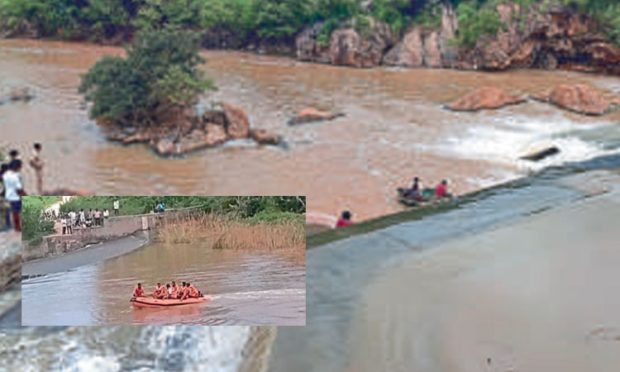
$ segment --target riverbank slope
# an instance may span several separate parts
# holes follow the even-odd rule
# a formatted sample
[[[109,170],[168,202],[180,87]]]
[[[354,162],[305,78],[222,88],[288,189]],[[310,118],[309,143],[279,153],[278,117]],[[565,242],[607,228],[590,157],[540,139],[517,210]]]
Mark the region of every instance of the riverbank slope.
[[[377,230],[372,229],[321,245],[307,252],[307,275],[314,280],[308,281],[307,326],[302,329],[279,329],[270,361],[270,371],[306,370],[311,371],[383,370],[409,370],[412,358],[431,353],[433,329],[420,326],[431,322],[433,311],[439,311],[433,305],[442,292],[438,289],[437,296],[416,293],[415,288],[427,285],[433,289],[433,278],[398,278],[374,290],[387,277],[399,271],[404,262],[421,257],[433,256],[441,246],[457,239],[468,239],[500,229],[529,221],[538,222],[538,217],[557,210],[559,214],[572,208],[578,210],[589,203],[607,195],[618,197],[617,186],[620,182],[617,170],[619,157],[614,156],[574,165],[570,168],[551,169],[517,183],[510,184],[490,190],[455,208],[416,220],[405,220]],[[412,318],[413,307],[426,305],[431,308],[429,317]],[[456,275],[460,273],[459,269],[450,270],[455,264],[454,259],[437,262],[437,268],[443,268]],[[429,344],[418,345],[413,342],[422,332],[431,340]],[[596,205],[611,209],[613,205],[605,200]],[[594,234],[601,232],[598,227],[587,233]],[[399,288],[395,293],[390,292],[392,285]],[[415,303],[416,299],[423,299],[421,304]],[[578,273],[573,279],[583,277]],[[372,353],[367,348],[376,348]]]
[[[617,269],[620,259],[617,243],[620,239],[620,233],[613,222],[620,218],[620,190],[617,186],[612,192],[539,214],[488,232],[449,242],[411,258],[400,267],[379,278],[366,291],[364,305],[359,307],[352,336],[351,369],[358,371],[390,370],[395,371],[551,371],[615,371],[620,362],[620,357],[617,352],[620,339],[620,299],[616,295],[620,289],[620,275]]]

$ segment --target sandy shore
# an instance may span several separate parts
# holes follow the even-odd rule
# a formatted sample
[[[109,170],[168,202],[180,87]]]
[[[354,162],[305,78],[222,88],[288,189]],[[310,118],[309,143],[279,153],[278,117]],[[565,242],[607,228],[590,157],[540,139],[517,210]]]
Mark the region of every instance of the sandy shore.
[[[592,197],[570,205],[539,213],[526,219],[485,233],[446,243],[415,256],[398,268],[379,278],[367,290],[364,304],[355,316],[349,367],[350,371],[502,371],[564,371],[617,371],[620,364],[620,232],[620,188],[609,193]]]

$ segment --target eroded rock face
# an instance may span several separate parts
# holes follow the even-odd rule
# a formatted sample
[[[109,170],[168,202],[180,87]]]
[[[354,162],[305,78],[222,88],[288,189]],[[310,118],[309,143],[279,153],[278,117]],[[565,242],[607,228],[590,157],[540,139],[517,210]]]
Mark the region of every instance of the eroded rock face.
[[[380,64],[386,50],[394,44],[395,38],[389,26],[372,18],[369,18],[369,31],[362,33],[358,32],[353,26],[336,29],[330,36],[329,45],[322,45],[318,39],[322,25],[321,23],[316,24],[300,33],[296,39],[297,57],[302,60],[354,67],[374,67]]]
[[[323,23],[319,22],[303,30],[297,37],[295,42],[296,46],[296,55],[298,60],[305,61],[309,61],[323,63],[331,63],[329,52],[329,44],[324,45],[320,43],[318,39]]]
[[[392,49],[387,52],[383,59],[383,64],[393,66],[416,67],[430,67],[434,68],[445,67],[451,67],[455,63],[458,51],[451,41],[455,35],[458,23],[453,7],[449,4],[444,4],[442,8],[441,24],[439,29],[428,29],[421,26],[416,26],[407,31],[402,40],[395,45]]]
[[[511,94],[500,88],[492,87],[483,87],[472,92],[447,105],[446,108],[457,111],[475,111],[487,109],[497,109],[509,105],[519,104],[525,101],[524,97]]]
[[[397,45],[387,53],[383,59],[384,64],[393,66],[414,67],[420,67],[424,66],[424,52],[425,54],[422,38],[421,29],[420,27],[416,27],[406,33],[402,41],[396,44]]]
[[[299,111],[297,115],[289,120],[288,125],[296,125],[319,121],[327,121],[332,120],[339,117],[344,116],[344,113],[334,113],[326,111],[322,111],[317,109],[313,107],[308,107]]]
[[[591,86],[583,84],[562,84],[555,87],[549,91],[540,95],[532,97],[536,99],[551,103],[564,109],[586,115],[602,115],[608,112],[617,105],[620,101],[618,97],[612,95],[612,93],[602,91]]]
[[[602,37],[597,23],[585,15],[576,13],[572,9],[559,7],[546,9],[537,4],[523,10],[518,4],[504,3],[497,6],[502,26],[496,35],[480,39],[473,50],[466,51],[460,56],[462,67],[492,70],[504,70],[510,68],[532,68],[554,69],[558,68],[579,70],[602,71],[613,73],[620,73],[620,49]]]

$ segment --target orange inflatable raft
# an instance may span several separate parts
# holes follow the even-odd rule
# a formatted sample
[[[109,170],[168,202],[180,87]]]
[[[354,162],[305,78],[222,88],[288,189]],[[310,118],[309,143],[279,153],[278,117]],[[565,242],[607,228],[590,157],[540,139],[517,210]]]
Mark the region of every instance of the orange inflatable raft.
[[[157,307],[178,306],[182,305],[195,304],[205,302],[208,300],[208,297],[204,296],[197,298],[188,298],[183,300],[177,299],[157,299],[150,297],[133,297],[130,301],[134,306],[143,307]]]

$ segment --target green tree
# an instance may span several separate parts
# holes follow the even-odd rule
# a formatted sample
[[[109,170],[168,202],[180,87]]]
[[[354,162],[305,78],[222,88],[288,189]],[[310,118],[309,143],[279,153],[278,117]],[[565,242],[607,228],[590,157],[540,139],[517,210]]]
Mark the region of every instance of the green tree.
[[[107,56],[96,63],[83,78],[78,91],[85,95],[86,100],[93,103],[90,114],[95,118],[103,118],[128,126],[143,124],[157,124],[157,116],[159,112],[192,105],[200,94],[213,86],[210,80],[206,79],[199,67],[204,61],[199,52],[199,36],[193,32],[166,28],[159,30],[146,31],[138,34],[133,44],[127,48],[127,58]]]
[[[22,221],[22,239],[27,241],[40,238],[53,232],[54,222],[45,220],[43,214],[45,209],[61,198],[54,196],[28,196],[23,198]]]
[[[459,44],[468,48],[473,48],[481,36],[488,35],[496,34],[501,26],[499,15],[494,7],[479,6],[477,2],[472,0],[459,3],[456,10],[459,26],[456,39]]]

